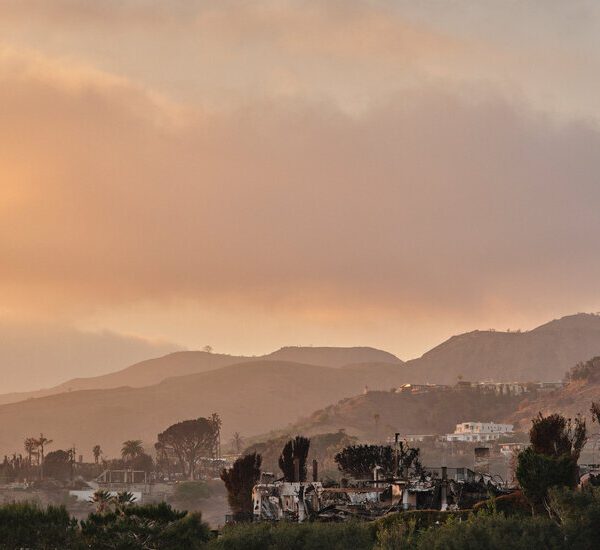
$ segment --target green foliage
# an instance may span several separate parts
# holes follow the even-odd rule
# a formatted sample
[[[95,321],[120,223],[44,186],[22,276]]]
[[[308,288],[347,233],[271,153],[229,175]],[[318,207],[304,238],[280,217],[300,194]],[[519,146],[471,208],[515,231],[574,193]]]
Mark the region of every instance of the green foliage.
[[[45,475],[48,477],[59,480],[66,480],[70,477],[72,469],[72,459],[73,461],[72,451],[58,450],[50,452],[46,456],[44,462]]]
[[[405,472],[412,468],[420,471],[421,467],[419,459],[420,449],[410,447],[399,441],[397,452],[398,465],[396,469],[396,450],[390,446],[374,445],[353,445],[345,448],[335,456],[335,461],[342,472],[357,479],[371,477],[376,466],[381,466],[383,476],[390,476]]]
[[[509,548],[513,550],[552,549],[565,548],[563,536],[559,527],[547,517],[507,517],[501,514],[478,514],[472,516],[466,521],[451,520],[437,527],[433,527],[419,534],[417,540],[406,546],[395,546],[402,548],[414,548],[426,550],[505,550]]]
[[[414,525],[416,530],[421,531],[433,526],[441,524],[451,519],[460,520],[464,520],[469,517],[470,512],[466,510],[447,512],[436,510],[412,510],[388,514],[384,517],[379,519],[374,522],[377,530],[385,529],[397,526],[401,524],[408,525]]]
[[[141,440],[128,440],[123,443],[121,453],[122,458],[127,461],[136,457],[144,453],[144,449]]]
[[[228,494],[228,502],[231,509],[235,516],[239,519],[250,519],[253,513],[251,496],[253,487],[260,478],[260,469],[262,460],[260,454],[252,453],[237,459],[231,468],[225,469],[221,472],[221,478],[225,484]]]
[[[174,510],[166,503],[139,506],[131,505],[116,511],[90,514],[87,520],[81,522],[81,533],[82,539],[88,547],[100,550],[133,550],[149,548],[159,550],[173,550],[184,548],[192,550],[201,548],[210,539],[210,531],[207,525],[202,522],[200,514],[190,514]]]
[[[208,548],[222,550],[300,550],[304,549],[319,550],[372,550],[375,541],[373,525],[368,523],[349,522],[345,523],[292,523],[282,522],[275,524],[266,523],[250,524],[237,524],[226,527],[219,538],[212,541]]]
[[[491,498],[488,500],[477,503],[473,506],[473,511],[476,512],[488,512],[486,513],[497,512],[502,513],[507,516],[518,515],[531,515],[531,506],[521,491],[516,491],[509,494]]]
[[[348,435],[345,432],[341,431],[318,434],[311,437],[308,459],[307,463],[309,467],[313,459],[318,460],[319,470],[320,477],[339,477],[339,472],[337,465],[334,461],[334,455],[345,447],[356,443],[357,439]],[[263,471],[275,472],[278,468],[278,461],[283,447],[289,439],[289,435],[285,435],[276,437],[250,445],[245,449],[244,454],[256,452],[262,456]]]
[[[516,471],[516,476],[524,494],[534,510],[540,511],[548,506],[546,499],[549,488],[558,486],[573,487],[577,484],[577,462],[583,447],[587,440],[587,433],[585,421],[582,417],[578,416],[573,421],[559,414],[552,414],[545,417],[540,413],[537,417],[533,419],[529,435],[532,446],[519,453]]]
[[[172,425],[158,435],[159,448],[172,451],[178,459],[181,467],[189,479],[193,480],[196,466],[201,456],[216,455],[221,423],[219,416],[215,412],[210,419],[201,417],[196,419],[183,421]]]
[[[577,463],[568,455],[564,455],[557,458],[537,453],[530,447],[519,453],[516,471],[516,476],[523,493],[534,509],[539,511],[543,509],[549,488],[560,486],[574,487],[577,473]]]
[[[28,503],[13,503],[0,506],[0,548],[4,550],[19,548],[33,548],[41,550],[49,549],[78,548],[78,539],[77,522],[70,517],[64,507],[49,506],[45,509],[40,508],[34,504]]]
[[[370,478],[373,474],[373,470],[375,466],[379,466],[383,468],[383,475],[388,476],[393,474],[394,470],[394,457],[393,450],[390,446],[372,445],[354,445],[345,448],[336,455],[334,460],[342,472],[357,479]]]
[[[307,459],[310,446],[310,439],[298,435],[293,439],[289,440],[284,446],[279,459],[279,466],[282,471],[284,479],[289,482],[293,481],[306,481],[307,477]],[[295,480],[295,460],[299,460],[299,479]]]
[[[563,488],[554,488],[549,491],[548,501],[550,513],[560,524],[571,549],[578,550],[590,550],[598,548],[600,537],[600,488],[587,488],[581,491],[574,491]]]
[[[556,458],[567,455],[570,456],[576,463],[587,440],[587,433],[585,421],[581,416],[576,416],[574,420],[565,417],[559,414],[554,414],[544,417],[540,412],[537,417],[532,420],[532,426],[529,433],[530,440],[532,448],[536,453]]]

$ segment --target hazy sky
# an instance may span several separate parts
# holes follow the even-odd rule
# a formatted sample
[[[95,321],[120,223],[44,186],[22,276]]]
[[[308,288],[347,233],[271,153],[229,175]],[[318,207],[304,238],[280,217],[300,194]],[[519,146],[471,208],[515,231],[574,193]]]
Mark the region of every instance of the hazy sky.
[[[597,2],[449,1],[218,2],[139,0],[2,0],[0,12],[0,369],[18,371],[2,390],[22,389],[125,366],[52,362],[45,372],[27,370],[28,356],[20,362],[1,350],[15,330],[31,339],[31,349],[40,349],[39,325],[55,331],[58,350],[66,332],[88,338],[84,331],[108,331],[196,348],[210,344],[219,352],[259,354],[286,344],[370,345],[386,349],[407,360],[453,334],[476,328],[529,328],[562,314],[600,310],[600,214],[600,7]]]

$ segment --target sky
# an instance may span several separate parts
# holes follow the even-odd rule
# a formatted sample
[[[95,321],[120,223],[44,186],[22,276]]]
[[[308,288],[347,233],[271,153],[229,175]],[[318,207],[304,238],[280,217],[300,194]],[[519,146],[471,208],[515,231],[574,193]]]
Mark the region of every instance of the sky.
[[[112,371],[133,361],[176,349],[198,349],[208,345],[223,353],[261,354],[285,345],[366,345],[386,349],[404,359],[415,358],[453,334],[475,329],[527,329],[569,313],[600,310],[598,236],[600,232],[600,5],[591,1],[295,1],[104,0],[3,0],[0,4],[0,348],[1,391],[35,389],[70,378]]]

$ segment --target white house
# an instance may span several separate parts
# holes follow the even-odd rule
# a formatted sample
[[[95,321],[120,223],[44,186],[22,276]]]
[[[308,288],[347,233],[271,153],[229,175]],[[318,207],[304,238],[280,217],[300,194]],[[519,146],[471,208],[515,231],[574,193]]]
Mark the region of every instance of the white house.
[[[445,439],[450,442],[454,441],[469,442],[481,442],[498,440],[503,435],[513,434],[513,424],[497,424],[493,422],[486,423],[482,422],[466,422],[457,425],[454,433],[446,435]]]

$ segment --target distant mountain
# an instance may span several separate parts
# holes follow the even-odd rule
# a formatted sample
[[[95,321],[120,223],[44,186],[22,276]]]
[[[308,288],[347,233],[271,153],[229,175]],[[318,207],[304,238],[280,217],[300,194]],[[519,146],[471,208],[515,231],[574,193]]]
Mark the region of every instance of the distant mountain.
[[[121,386],[142,387],[156,384],[169,377],[203,372],[234,364],[252,360],[251,358],[217,354],[200,351],[182,351],[168,354],[164,356],[139,362],[115,372],[100,376],[72,379],[66,382],[50,388],[29,392],[15,393],[0,395],[0,404],[12,403],[28,399],[47,396],[67,392],[80,390],[116,388]]]
[[[264,356],[264,359],[297,362],[316,365],[334,367],[341,367],[354,364],[377,363],[382,363],[399,365],[404,364],[399,358],[388,352],[369,347],[298,347],[286,346],[268,355]]]
[[[454,383],[459,375],[465,380],[530,381],[553,381],[562,379],[565,372],[576,363],[600,354],[600,315],[578,314],[552,321],[528,332],[475,331],[455,336],[426,353],[421,358],[405,362],[412,382]]]
[[[232,365],[201,373],[169,378],[157,384],[137,388],[127,387],[73,391],[0,406],[0,454],[20,451],[25,437],[42,432],[54,440],[53,448],[65,448],[73,444],[87,457],[93,445],[100,444],[112,457],[118,453],[121,442],[127,439],[141,439],[148,444],[153,444],[157,433],[174,422],[218,412],[223,418],[223,437],[227,440],[235,430],[246,436],[262,433],[285,426],[311,411],[321,408],[346,396],[360,393],[367,384],[372,388],[387,389],[402,382],[401,368],[396,379],[365,372],[270,360],[261,360]]]
[[[387,352],[367,347],[342,348],[330,347],[317,348],[311,347],[284,347],[279,350],[261,357],[237,356],[196,351],[181,351],[136,363],[126,368],[106,375],[83,378],[76,378],[51,388],[35,391],[0,395],[0,404],[4,404],[71,391],[93,389],[106,389],[124,386],[137,387],[149,386],[160,382],[170,377],[205,372],[230,365],[260,360],[275,361],[288,361],[321,366],[339,367],[349,364],[363,363],[367,361],[380,362],[401,365],[402,361]]]

